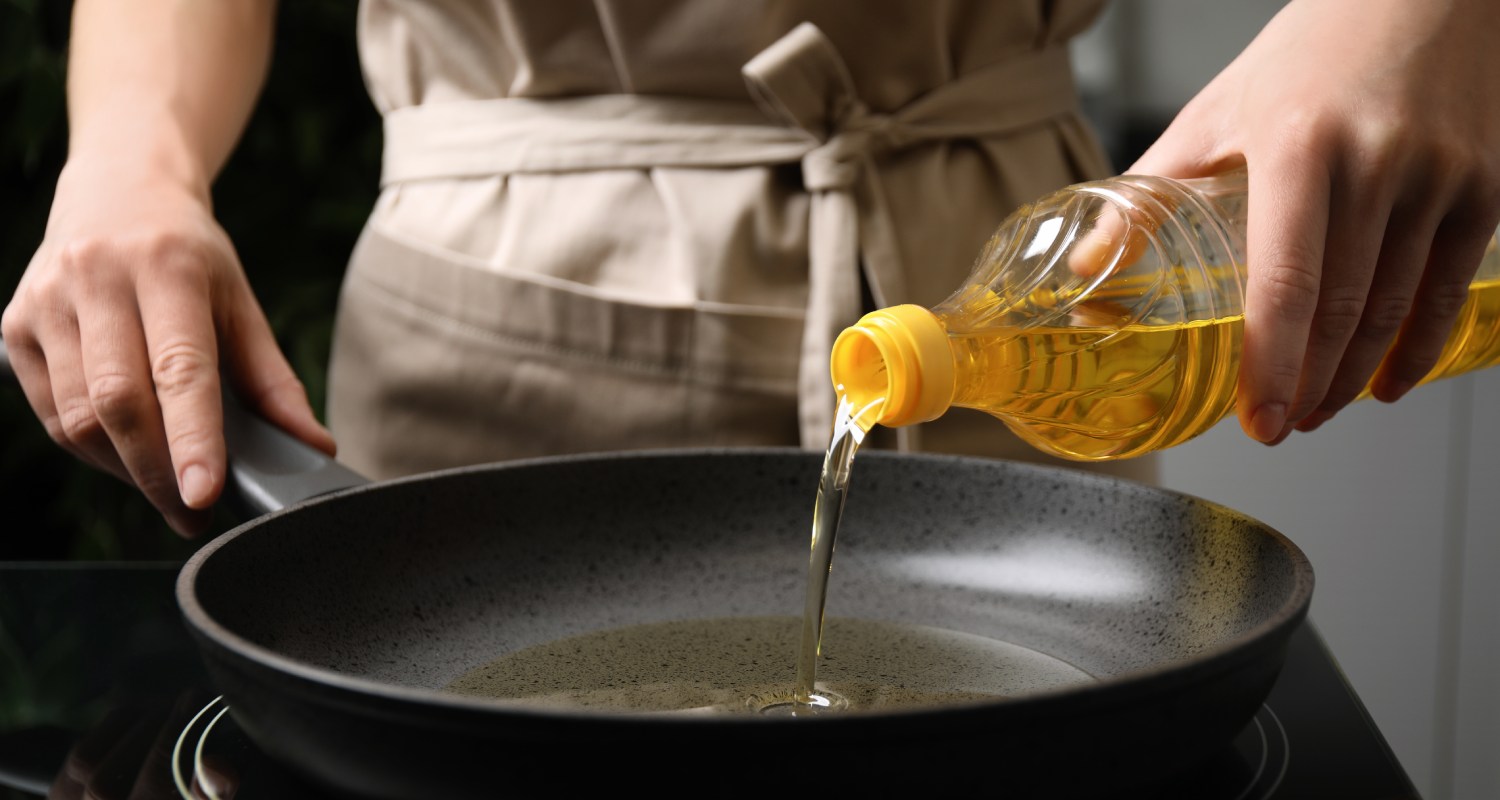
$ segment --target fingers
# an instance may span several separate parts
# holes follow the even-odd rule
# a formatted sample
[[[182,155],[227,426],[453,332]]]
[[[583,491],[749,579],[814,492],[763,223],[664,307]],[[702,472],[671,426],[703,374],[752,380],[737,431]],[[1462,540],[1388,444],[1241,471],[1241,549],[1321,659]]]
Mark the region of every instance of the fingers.
[[[1127,269],[1139,259],[1149,245],[1151,237],[1164,221],[1160,216],[1150,213],[1129,216],[1113,203],[1102,203],[1087,233],[1068,251],[1067,265],[1074,274],[1090,279],[1104,272],[1113,272]],[[1200,177],[1214,174],[1229,167],[1217,160],[1207,162],[1196,149],[1182,148],[1174,133],[1175,124],[1128,170],[1127,174],[1158,175],[1180,178]]]
[[[207,527],[208,515],[188,508],[178,493],[160,415],[149,375],[144,343],[136,336],[114,338],[94,335],[95,325],[83,322],[80,329],[86,345],[81,374],[85,381],[88,407],[99,427],[108,434],[108,444],[95,451],[97,460],[110,459],[119,464],[127,477],[159,511],[174,530],[186,536],[198,535]]]
[[[1406,314],[1418,282],[1407,268],[1411,258],[1423,259],[1431,239],[1431,226],[1411,214],[1391,211],[1396,189],[1355,167],[1342,172],[1331,186],[1329,219],[1319,291],[1297,393],[1287,417],[1300,430],[1311,431],[1359,395],[1374,372]]]
[[[54,331],[47,339],[48,370],[60,439],[70,451],[87,462],[128,482],[132,479],[116,453],[107,431],[96,414],[90,395],[90,389],[83,370],[85,358],[81,348],[79,332],[75,323],[62,331]]]
[[[1489,240],[1495,233],[1490,221],[1476,221],[1472,216],[1454,214],[1448,217],[1438,229],[1409,315],[1402,326],[1396,342],[1381,365],[1372,385],[1374,396],[1383,401],[1394,402],[1422,380],[1439,362],[1455,323],[1469,298],[1469,287]]]
[[[1432,242],[1434,224],[1424,217],[1417,220],[1398,209],[1393,215],[1375,259],[1368,295],[1361,310],[1359,320],[1325,393],[1320,400],[1311,392],[1297,411],[1309,413],[1297,423],[1297,429],[1308,433],[1320,426],[1362,393],[1389,350],[1404,321],[1413,310],[1413,304]]]
[[[1468,299],[1470,283],[1493,231],[1493,219],[1475,211],[1485,204],[1459,190],[1452,171],[1431,168],[1414,171],[1423,176],[1384,193],[1375,175],[1352,183],[1346,197],[1335,198],[1334,213],[1377,221],[1380,207],[1390,207],[1389,222],[1374,257],[1364,254],[1376,237],[1357,224],[1330,231],[1323,290],[1326,297],[1341,254],[1359,253],[1347,267],[1347,273],[1357,276],[1361,262],[1376,261],[1367,271],[1373,275],[1354,333],[1342,351],[1328,342],[1323,365],[1337,360],[1336,374],[1319,400],[1318,380],[1327,366],[1312,367],[1317,328],[1329,318],[1322,299],[1303,381],[1302,400],[1292,416],[1311,410],[1296,429],[1311,432],[1370,387],[1383,400],[1394,401],[1428,375],[1443,356],[1454,324]],[[1373,208],[1362,209],[1358,200],[1373,201]]]
[[[1494,86],[1495,70],[1473,68],[1493,58],[1493,15],[1485,16],[1478,5],[1384,4],[1381,13],[1350,17],[1357,2],[1290,3],[1223,72],[1195,97],[1132,171],[1186,177],[1231,158],[1243,158],[1249,168],[1248,275],[1238,412],[1246,433],[1269,444],[1286,437],[1290,422],[1310,431],[1362,393],[1374,374],[1373,394],[1393,400],[1425,377],[1444,355],[1443,346],[1464,303],[1484,244],[1500,216],[1500,160],[1495,156],[1500,124],[1495,105],[1474,102]]]
[[[1143,215],[1138,219],[1130,219],[1114,204],[1104,204],[1090,229],[1067,253],[1067,267],[1079,277],[1092,278],[1104,272],[1114,272],[1128,268],[1138,260],[1150,242],[1149,237],[1159,220]]]
[[[128,244],[72,244],[37,257],[46,267],[30,271],[5,315],[4,332],[28,400],[54,440],[85,461],[136,485],[179,533],[192,536],[205,530],[211,518],[207,511],[222,491],[226,473],[218,350],[222,345],[233,362],[235,378],[254,410],[331,455],[334,441],[312,413],[305,392],[281,352],[227,244],[165,236]]]
[[[1271,163],[1250,165],[1247,257],[1249,262],[1242,361],[1238,400],[1240,422],[1247,434],[1262,442],[1273,443],[1285,437],[1303,370],[1313,319],[1318,307],[1329,218],[1330,180],[1327,172],[1312,160],[1284,156]]]
[[[142,316],[135,300],[136,291],[124,270],[95,269],[95,280],[79,283],[75,292],[80,363],[70,366],[65,383],[81,379],[83,384],[78,416],[91,416],[107,435],[107,441],[90,443],[96,462],[112,458],[123,464],[128,476],[178,533],[191,536],[203,532],[209,521],[208,515],[186,507],[179,493],[152,370],[152,357],[142,331]],[[113,255],[106,253],[96,257],[105,260]]]
[[[24,332],[12,321],[14,317],[7,313],[4,329],[0,333],[7,346],[12,369],[30,406],[48,434],[55,442],[81,460],[90,461],[83,453],[74,449],[63,433],[54,398],[51,389],[52,383],[43,350],[29,334]]]
[[[222,489],[225,470],[225,449],[222,430],[222,405],[215,328],[211,310],[209,278],[200,261],[184,252],[166,253],[136,288],[150,374],[160,412],[162,432],[171,459],[166,472],[174,477],[171,488],[188,508],[203,509],[212,505]]]
[[[181,267],[169,286],[138,286],[135,274],[154,275],[155,263],[169,258],[146,259],[146,267],[132,268],[143,254],[123,246],[81,242],[61,247],[55,254],[38,255],[51,263],[27,276],[5,315],[5,335],[14,352],[13,363],[31,404],[53,439],[82,460],[137,486],[177,532],[193,536],[208,527],[209,515],[184,504],[166,427],[181,444],[196,444],[182,429],[195,430],[185,419],[199,419],[198,426],[218,426],[217,378],[212,358],[214,334],[203,262]],[[174,353],[163,342],[178,342],[194,339],[209,357],[193,381],[180,380]],[[150,353],[138,293],[150,313],[163,319],[152,323],[151,336],[161,354]],[[183,448],[187,454],[212,463],[215,454],[210,447]],[[159,383],[166,388],[168,419],[157,399]],[[165,365],[160,382],[153,374],[153,362]],[[194,498],[205,508],[213,499],[212,493]],[[202,406],[205,392],[215,399],[207,413]],[[184,396],[198,400],[198,408],[183,407]],[[197,395],[183,387],[197,382]],[[216,457],[222,463],[222,443]]]
[[[29,314],[12,305],[6,309],[3,333],[11,354],[12,365],[29,403],[52,439],[76,457],[127,482],[132,482],[128,472],[116,454],[107,434],[93,411],[82,369],[83,358],[77,320],[71,312],[62,311],[63,304],[44,304],[40,313],[34,311]]]
[[[235,377],[252,392],[252,407],[330,453],[333,440],[314,417],[303,391],[275,343],[227,237],[214,220],[204,198],[171,182],[149,181],[113,198],[114,174],[96,175],[86,165],[58,190],[47,232],[4,314],[3,331],[29,402],[53,439],[81,459],[137,485],[177,531],[190,535],[207,527],[209,506],[220,496],[226,471],[219,366],[222,354],[237,359]]]

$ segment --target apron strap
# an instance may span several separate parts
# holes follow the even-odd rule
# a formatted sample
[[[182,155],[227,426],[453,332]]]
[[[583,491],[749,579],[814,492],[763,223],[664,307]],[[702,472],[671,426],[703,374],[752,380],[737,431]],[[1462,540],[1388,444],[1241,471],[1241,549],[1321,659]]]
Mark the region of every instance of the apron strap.
[[[905,279],[878,168],[883,155],[939,141],[998,137],[1078,112],[1070,63],[1065,46],[1027,52],[966,74],[919,97],[892,113],[874,113],[858,95],[849,69],[829,39],[812,23],[802,23],[749,61],[742,70],[754,103],[624,94],[552,99],[491,99],[404,107],[386,113],[382,186],[418,181],[511,174],[670,167],[731,168],[800,162],[811,205],[809,227],[809,293],[798,374],[800,438],[804,448],[822,449],[831,429],[834,399],[826,362],[835,336],[860,316],[859,264],[876,302],[883,306],[906,299]],[[915,446],[913,429],[898,429],[903,448]]]

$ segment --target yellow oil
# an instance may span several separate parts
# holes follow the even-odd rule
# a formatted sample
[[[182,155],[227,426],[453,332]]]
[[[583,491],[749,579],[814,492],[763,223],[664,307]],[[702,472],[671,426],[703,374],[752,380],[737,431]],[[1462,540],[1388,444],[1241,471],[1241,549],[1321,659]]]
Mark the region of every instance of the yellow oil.
[[[1475,283],[1471,287],[1468,299],[1463,307],[1435,366],[1421,382],[1425,383],[1500,364],[1500,277]],[[1359,398],[1370,397],[1368,386]]]
[[[998,416],[1021,437],[1042,450],[1072,459],[1093,461],[1130,457],[1179,444],[1209,429],[1234,409],[1243,324],[1242,315],[1199,322],[1164,325],[1139,324],[1117,329],[1087,326],[1020,329],[1002,327],[950,334],[957,370],[957,389],[952,405],[979,409]],[[1475,283],[1437,364],[1422,383],[1500,363],[1500,278]]]
[[[836,711],[847,705],[847,700],[834,691],[818,688],[816,681],[822,642],[828,582],[832,569],[834,550],[854,459],[865,436],[877,421],[883,400],[875,397],[857,405],[839,385],[834,424],[821,472],[815,501],[810,543],[808,568],[801,633],[796,662],[796,681],[789,702],[768,703],[762,710],[770,713],[815,714],[821,711]]]
[[[787,656],[800,637],[798,620],[790,616],[686,619],[599,630],[519,649],[473,668],[443,688],[450,693],[504,700],[513,705],[539,710],[628,713],[748,715],[794,713]],[[846,712],[855,713],[994,702],[1016,696],[1093,683],[1096,679],[1080,668],[1041,652],[989,637],[921,625],[868,619],[830,618],[826,643],[829,654],[819,688],[847,699]]]

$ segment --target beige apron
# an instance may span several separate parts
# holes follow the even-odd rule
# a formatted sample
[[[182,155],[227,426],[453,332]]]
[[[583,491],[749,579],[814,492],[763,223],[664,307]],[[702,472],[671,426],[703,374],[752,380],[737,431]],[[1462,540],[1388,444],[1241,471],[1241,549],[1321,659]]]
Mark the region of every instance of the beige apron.
[[[826,364],[832,337],[871,305],[935,302],[957,287],[987,234],[1014,205],[1063,184],[1108,171],[1078,115],[1065,41],[1097,11],[1095,1],[808,3],[800,16],[780,4],[738,0],[572,4],[366,0],[361,9],[361,49],[371,93],[386,118],[382,195],[351,262],[341,303],[330,376],[330,419],[346,461],[376,477],[510,458],[624,448],[826,444],[833,402]],[[900,446],[1042,460],[990,417],[961,411],[895,438]],[[1107,465],[1111,471],[1150,480],[1150,459]]]

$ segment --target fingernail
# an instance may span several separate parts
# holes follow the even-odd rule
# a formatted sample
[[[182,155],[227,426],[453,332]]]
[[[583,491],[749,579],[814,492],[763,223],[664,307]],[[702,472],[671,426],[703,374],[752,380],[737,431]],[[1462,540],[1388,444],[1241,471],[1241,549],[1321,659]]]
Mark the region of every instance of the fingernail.
[[[1273,445],[1282,435],[1286,424],[1286,403],[1266,403],[1257,408],[1252,417],[1251,424],[1251,435],[1260,442]]]
[[[200,465],[194,464],[189,466],[184,470],[180,483],[181,494],[185,504],[192,508],[200,508],[209,502],[211,490],[211,478],[208,470]]]

